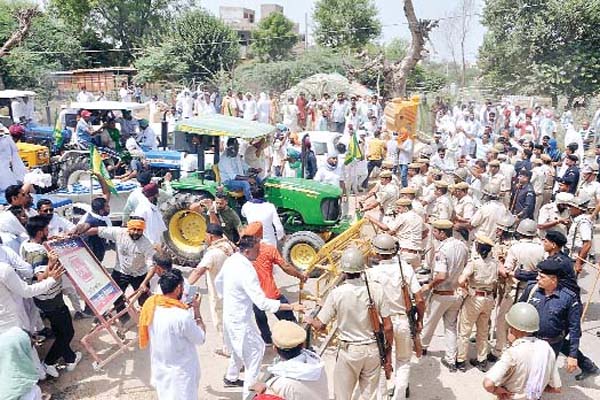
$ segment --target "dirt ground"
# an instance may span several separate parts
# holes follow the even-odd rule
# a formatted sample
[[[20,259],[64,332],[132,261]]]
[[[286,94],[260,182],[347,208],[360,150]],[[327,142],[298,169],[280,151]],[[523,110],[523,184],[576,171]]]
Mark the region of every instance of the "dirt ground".
[[[127,338],[133,339],[129,350],[119,356],[100,371],[94,371],[90,355],[86,353],[79,340],[91,327],[91,319],[75,321],[76,338],[73,343],[74,348],[84,353],[83,360],[74,372],[62,370],[60,378],[42,382],[42,390],[52,394],[55,400],[96,399],[150,400],[158,397],[150,384],[150,367],[149,352],[137,348],[136,332],[127,332]],[[442,324],[440,323],[429,349],[429,354],[419,360],[413,357],[410,383],[411,398],[428,400],[473,399],[489,399],[494,398],[482,389],[482,373],[473,367],[465,373],[450,373],[440,362],[444,346]],[[214,350],[220,346],[221,341],[212,324],[206,297],[201,306],[203,318],[207,326],[207,340],[205,344],[197,348],[201,366],[200,399],[242,399],[241,388],[224,388],[222,381],[228,360],[215,354]],[[594,361],[600,364],[600,339],[595,335],[600,329],[600,284],[592,295],[592,300],[584,323],[581,344],[582,351]],[[559,359],[563,389],[561,394],[543,396],[549,399],[591,400],[600,398],[600,377],[576,383],[573,374],[567,374],[563,367],[565,360],[562,355]],[[298,286],[296,280],[277,270],[276,279],[283,292],[290,301],[298,301]],[[590,268],[581,275],[582,301],[587,302],[596,277],[595,270]],[[335,349],[329,349],[324,355],[329,381],[329,398],[333,399],[332,377],[335,360]],[[98,348],[109,348],[113,342],[107,334],[93,344]],[[105,265],[109,267],[114,264],[114,252],[108,252]],[[274,351],[268,349],[264,361],[266,365],[273,359]],[[306,287],[314,291],[314,279]],[[203,283],[201,294],[206,295],[206,287]],[[183,268],[186,275],[191,271]],[[474,356],[474,345],[471,350]]]

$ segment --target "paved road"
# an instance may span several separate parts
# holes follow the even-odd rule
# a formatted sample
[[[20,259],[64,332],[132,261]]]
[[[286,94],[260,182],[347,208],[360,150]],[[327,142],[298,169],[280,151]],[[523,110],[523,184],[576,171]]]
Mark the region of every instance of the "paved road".
[[[138,399],[149,400],[157,398],[150,385],[150,371],[149,354],[132,345],[129,351],[121,355],[98,373],[92,369],[90,356],[84,353],[84,359],[75,372],[66,372],[58,379],[43,383],[43,389],[52,394],[54,399],[116,399],[133,400]],[[411,399],[492,399],[481,387],[482,374],[473,367],[465,373],[449,373],[440,363],[443,346],[441,323],[431,344],[429,355],[419,360],[415,359],[411,375]],[[200,309],[208,327],[207,342],[198,349],[202,372],[200,391],[202,399],[241,399],[241,389],[223,389],[222,380],[228,360],[213,353],[221,341],[212,325],[206,300]],[[600,296],[596,290],[585,322],[583,326],[582,350],[596,362],[600,362],[600,340],[595,333],[600,330]],[[600,378],[590,379],[582,383],[578,383],[561,368],[561,376],[563,380],[563,393],[556,395],[547,395],[543,398],[576,400],[591,399],[600,399]],[[297,300],[298,290],[295,280],[278,271],[277,281],[291,301]],[[581,279],[583,300],[587,302],[595,277],[595,271],[590,269]],[[78,339],[90,328],[91,320],[76,321],[76,340],[73,347],[83,351]],[[328,351],[324,357],[330,379],[330,386],[335,356],[334,351]],[[105,335],[96,345],[108,347],[112,341]],[[268,349],[265,361],[270,361],[273,356],[273,351]],[[109,267],[115,255],[111,252],[106,259]],[[133,331],[126,335],[135,340],[136,336]],[[559,362],[561,366],[565,363],[561,356]],[[331,386],[328,398],[333,398]]]

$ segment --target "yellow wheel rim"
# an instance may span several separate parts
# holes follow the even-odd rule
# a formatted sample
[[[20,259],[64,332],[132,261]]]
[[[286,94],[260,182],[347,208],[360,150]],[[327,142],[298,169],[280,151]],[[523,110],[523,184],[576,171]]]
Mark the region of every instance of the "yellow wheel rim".
[[[291,248],[290,256],[292,263],[296,266],[304,269],[308,267],[313,259],[317,253],[313,247],[308,244],[304,243],[298,243]]]
[[[197,251],[199,246],[205,241],[207,227],[205,219],[201,214],[187,210],[182,210],[175,213],[171,218],[169,222],[169,236],[176,247],[183,251],[189,252],[193,252]]]

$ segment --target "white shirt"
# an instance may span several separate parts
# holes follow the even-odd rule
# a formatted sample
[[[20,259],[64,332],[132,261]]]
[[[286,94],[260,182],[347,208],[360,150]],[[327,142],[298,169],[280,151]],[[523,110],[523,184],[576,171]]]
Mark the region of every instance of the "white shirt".
[[[17,184],[17,181],[23,181],[26,172],[26,168],[23,162],[19,156],[18,150],[12,138],[8,135],[0,133],[0,171],[3,171],[0,175],[0,191],[5,191],[8,186]]]
[[[66,219],[61,216],[57,214],[53,214],[52,218],[49,224],[49,237],[56,236],[65,233],[75,227],[75,225]]]
[[[143,151],[142,149],[139,145],[134,137],[129,137],[126,141],[125,146],[128,151],[133,155],[138,155],[144,152]]]
[[[155,309],[149,329],[151,370],[151,385],[156,388],[159,400],[195,400],[199,398],[198,388],[201,375],[200,366],[196,346],[203,344],[205,340],[205,333],[195,322],[192,314],[187,310],[175,307],[159,307]]]
[[[408,137],[399,147],[399,152],[398,163],[401,165],[406,165],[411,163],[413,158],[413,141],[409,138]]]
[[[244,106],[243,119],[252,121],[256,119],[257,115],[257,104],[255,100],[254,99],[250,99],[245,101]]]
[[[20,327],[26,329],[30,329],[29,319],[23,306],[23,298],[32,298],[48,291],[51,287],[57,283],[53,278],[48,278],[38,283],[31,285],[26,284],[9,264],[0,261],[0,334],[12,327]]]
[[[247,167],[242,159],[239,155],[235,157],[230,157],[223,153],[222,153],[218,164],[221,182],[225,183],[231,180],[235,180],[236,176],[244,176],[247,169]]]
[[[145,222],[145,227],[144,234],[150,241],[153,245],[161,243],[163,234],[167,229],[166,225],[162,217],[162,215],[157,205],[153,204],[146,198],[140,200],[135,210],[132,215],[138,216],[144,218]]]
[[[267,98],[263,98],[265,99],[259,99],[257,105],[258,117],[258,121],[262,123],[269,123],[271,110],[271,101]]]
[[[131,102],[132,100],[132,96],[130,91],[126,88],[124,88],[122,87],[119,91],[119,96],[122,102]]]
[[[339,186],[341,180],[341,176],[338,169],[332,170],[326,167],[320,167],[317,171],[313,179],[314,181],[319,182],[325,183],[337,186]]]
[[[80,103],[92,102],[95,100],[93,95],[89,92],[85,91],[80,91],[77,96],[76,100]]]
[[[264,311],[275,313],[280,307],[280,301],[266,298],[260,286],[256,271],[252,264],[246,257],[239,253],[234,253],[224,263],[215,281],[217,292],[223,299],[223,312],[225,336],[229,339],[235,339],[231,342],[234,350],[241,347],[246,336],[250,333],[258,334],[254,321],[253,305]]]
[[[98,227],[98,236],[102,238],[115,241],[116,245],[116,251],[117,255],[114,270],[126,275],[138,277],[146,274],[152,264],[152,258],[154,250],[149,240],[144,236],[137,240],[133,240],[129,235],[126,228],[114,227]]]
[[[277,247],[277,240],[283,238],[285,234],[284,229],[276,209],[272,203],[266,202],[256,202],[259,200],[251,200],[253,201],[248,201],[242,206],[241,215],[246,218],[248,224],[255,222],[261,222],[263,229],[263,241],[276,247]]]

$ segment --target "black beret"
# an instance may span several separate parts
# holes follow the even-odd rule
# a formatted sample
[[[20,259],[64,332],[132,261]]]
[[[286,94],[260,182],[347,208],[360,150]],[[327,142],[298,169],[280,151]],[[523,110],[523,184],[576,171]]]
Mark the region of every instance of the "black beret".
[[[550,230],[546,232],[546,234],[545,238],[550,241],[554,243],[560,247],[564,246],[567,242],[567,239],[564,234],[556,230]]]
[[[519,171],[518,175],[527,176],[525,177],[531,178],[532,176],[532,172],[525,168],[523,168]]]
[[[577,155],[573,154],[570,154],[566,156],[571,160],[575,162],[579,161],[579,159]]]
[[[540,272],[549,275],[554,275],[559,277],[563,275],[563,269],[561,265],[558,261],[550,259],[546,259],[537,264],[537,267]]]
[[[223,236],[223,230],[221,226],[217,224],[209,224],[207,227],[207,233],[217,236]]]

